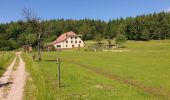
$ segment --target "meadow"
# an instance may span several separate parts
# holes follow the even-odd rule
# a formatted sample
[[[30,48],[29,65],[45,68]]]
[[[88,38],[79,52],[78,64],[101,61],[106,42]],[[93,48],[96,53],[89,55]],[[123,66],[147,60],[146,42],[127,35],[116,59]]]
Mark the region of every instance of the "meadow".
[[[12,52],[1,51],[0,54],[0,77],[6,69],[7,67],[13,59],[14,57],[14,53]]]
[[[29,75],[25,88],[25,100],[54,100],[58,99],[65,100],[79,100],[83,99],[94,100],[131,100],[166,100],[170,99],[170,40],[162,40],[152,41],[154,40],[145,42],[139,41],[129,41],[125,44],[126,48],[111,50],[113,51],[94,51],[72,50],[67,50],[59,52],[42,52],[42,62],[34,62],[31,57],[32,54],[26,53],[22,55],[26,63],[26,68]],[[57,76],[57,66],[56,61],[57,57],[61,59],[61,88],[58,87]],[[122,52],[114,52],[117,50],[122,50]]]

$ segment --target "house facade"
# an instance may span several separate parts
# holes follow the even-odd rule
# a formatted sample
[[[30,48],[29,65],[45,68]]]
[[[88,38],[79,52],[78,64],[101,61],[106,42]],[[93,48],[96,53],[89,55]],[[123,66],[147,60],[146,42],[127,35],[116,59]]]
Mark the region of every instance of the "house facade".
[[[56,40],[51,43],[53,45],[55,45],[53,46],[57,49],[59,49],[62,48],[60,49],[67,48],[77,48],[84,47],[84,43],[80,37],[76,34],[74,32],[70,31],[71,32],[64,33],[57,38]]]

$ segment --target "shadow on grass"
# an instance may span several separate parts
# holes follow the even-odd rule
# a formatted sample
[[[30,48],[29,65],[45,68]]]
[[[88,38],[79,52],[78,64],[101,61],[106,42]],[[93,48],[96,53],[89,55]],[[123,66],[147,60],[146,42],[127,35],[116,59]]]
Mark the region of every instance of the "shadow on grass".
[[[51,60],[53,59],[49,60],[40,60],[42,61],[34,60],[32,61],[36,62],[42,62],[40,61],[47,62],[57,62],[57,60]]]
[[[6,71],[6,69],[1,67],[0,66],[0,70]]]
[[[56,62],[58,61],[53,59],[49,59],[47,60],[43,60],[41,61],[48,62]]]
[[[49,60],[43,60],[41,61],[48,62],[56,62],[57,64],[57,60],[51,59],[47,59]],[[61,62],[62,62],[61,58],[60,61]]]
[[[66,84],[65,84],[62,82],[61,84],[60,82],[60,87],[59,86],[57,82],[55,85],[60,88],[65,88],[70,87],[70,85]]]
[[[0,82],[0,88],[5,87],[3,86],[7,86],[14,83],[12,82],[5,82],[7,83],[3,83],[1,84]]]

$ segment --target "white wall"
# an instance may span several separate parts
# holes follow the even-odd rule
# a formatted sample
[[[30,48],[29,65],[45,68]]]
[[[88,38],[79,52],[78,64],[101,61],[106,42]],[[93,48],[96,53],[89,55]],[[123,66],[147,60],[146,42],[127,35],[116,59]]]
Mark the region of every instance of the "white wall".
[[[75,48],[80,47],[84,47],[84,42],[80,39],[82,38],[76,37],[78,38],[74,37],[71,37],[73,38],[69,37],[68,39],[64,41],[57,44],[54,44],[54,45],[57,49],[57,45],[61,45],[61,48],[73,48],[73,44]],[[76,42],[77,40],[77,44]],[[66,41],[67,41],[67,42],[66,43]],[[72,42],[71,43],[71,41],[72,41]]]

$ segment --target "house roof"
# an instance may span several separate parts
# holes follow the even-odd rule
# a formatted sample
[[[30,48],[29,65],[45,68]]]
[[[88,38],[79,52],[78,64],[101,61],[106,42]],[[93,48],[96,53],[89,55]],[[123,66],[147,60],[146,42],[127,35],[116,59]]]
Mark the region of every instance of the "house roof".
[[[56,44],[61,42],[65,40],[70,37],[74,37],[78,35],[71,31],[69,32],[67,32],[60,35],[56,40],[52,42],[52,44]]]

